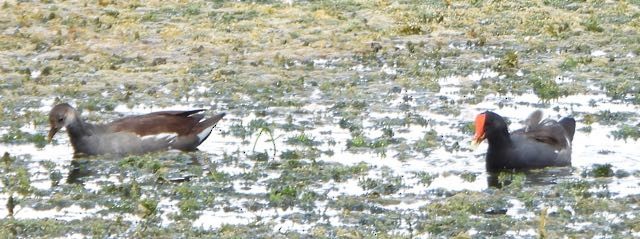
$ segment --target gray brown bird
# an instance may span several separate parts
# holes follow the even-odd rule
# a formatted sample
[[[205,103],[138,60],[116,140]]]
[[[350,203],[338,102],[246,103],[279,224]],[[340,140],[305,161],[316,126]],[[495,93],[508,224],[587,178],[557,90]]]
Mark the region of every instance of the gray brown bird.
[[[185,151],[195,150],[211,133],[217,122],[224,117],[226,113],[221,113],[205,119],[204,114],[199,114],[205,109],[200,109],[185,111],[162,111],[141,115],[124,117],[107,124],[91,124],[83,121],[77,111],[66,102],[53,107],[49,114],[50,130],[48,136],[49,143],[60,129],[66,128],[68,134],[76,155],[90,155],[113,154],[121,155],[130,154],[143,154],[149,152],[174,149]]]

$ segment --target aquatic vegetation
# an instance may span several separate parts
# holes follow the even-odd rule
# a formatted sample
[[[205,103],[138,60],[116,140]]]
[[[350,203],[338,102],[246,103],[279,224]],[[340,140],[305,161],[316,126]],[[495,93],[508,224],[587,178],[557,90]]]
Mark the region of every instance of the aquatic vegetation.
[[[11,127],[10,131],[2,135],[0,142],[6,143],[17,144],[31,143],[35,144],[38,148],[43,148],[47,142],[45,135],[39,134],[33,135],[29,133],[21,131],[20,129],[12,128]]]
[[[632,125],[622,124],[624,125],[620,125],[618,130],[612,131],[611,134],[615,139],[622,139],[626,141],[626,140],[630,138],[634,140],[638,140],[640,137],[640,126],[636,125]]]
[[[614,172],[612,168],[613,166],[610,164],[594,164],[590,170],[583,173],[586,175],[593,177],[610,177],[614,176]]]
[[[3,28],[0,39],[0,153],[7,152],[1,159],[0,234],[11,237],[222,238],[364,238],[605,237],[638,238],[638,172],[626,169],[637,157],[633,141],[637,140],[639,48],[634,30],[638,25],[638,8],[634,2],[598,1],[299,1],[119,2],[103,0],[86,4],[46,1],[7,1],[0,4]],[[96,123],[161,109],[206,108],[229,113],[198,152],[162,152],[144,155],[72,158],[68,139],[62,137],[49,144],[45,141],[50,106],[65,101],[85,110],[81,115]],[[572,168],[486,175],[482,150],[467,145],[473,131],[472,116],[489,109],[506,113],[513,130],[532,109],[542,109],[548,116],[573,115],[578,121]]]
[[[533,91],[538,97],[544,101],[547,101],[557,99],[562,96],[566,95],[557,83],[552,79],[544,79],[538,78],[530,81],[533,87]]]
[[[440,138],[435,130],[431,130],[427,132],[426,132],[422,139],[415,142],[414,145],[415,150],[416,150],[423,153],[424,154],[428,154],[429,151],[440,145]]]

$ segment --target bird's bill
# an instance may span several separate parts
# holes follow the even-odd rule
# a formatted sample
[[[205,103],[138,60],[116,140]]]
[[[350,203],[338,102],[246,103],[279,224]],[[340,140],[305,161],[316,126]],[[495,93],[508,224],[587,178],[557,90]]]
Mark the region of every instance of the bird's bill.
[[[478,147],[478,146],[485,138],[483,133],[482,135],[474,137],[472,140],[472,147],[474,148]]]
[[[477,116],[475,120],[475,134],[472,141],[472,145],[473,147],[477,147],[485,138],[485,130],[484,125],[485,127],[486,114],[482,113]]]
[[[48,143],[51,143],[53,138],[57,132],[58,132],[60,128],[52,127],[49,132],[48,135]]]

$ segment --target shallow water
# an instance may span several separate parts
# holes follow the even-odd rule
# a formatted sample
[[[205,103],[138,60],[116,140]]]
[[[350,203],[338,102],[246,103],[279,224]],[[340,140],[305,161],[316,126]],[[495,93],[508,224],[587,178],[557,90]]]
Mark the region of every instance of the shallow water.
[[[75,238],[90,237],[317,238],[423,238],[438,237],[579,238],[640,237],[640,171],[634,131],[624,140],[613,137],[622,127],[637,131],[639,118],[638,70],[637,4],[625,2],[494,1],[490,2],[282,1],[148,2],[144,3],[101,1],[97,3],[6,1],[0,15],[0,71],[0,152],[12,156],[0,167],[3,179],[0,190],[0,217],[0,233],[18,237]],[[47,112],[57,102],[68,102],[81,109],[89,122],[107,122],[120,117],[154,111],[205,108],[208,114],[224,110],[228,113],[197,153],[165,152],[121,158],[106,156],[75,159],[64,130],[50,143],[39,149],[47,132]],[[471,123],[477,114],[489,109],[507,118],[512,130],[520,128],[522,121],[536,108],[552,119],[572,115],[577,121],[572,167],[544,169],[526,173],[487,175],[484,157],[487,145],[471,148]]]
[[[272,224],[274,232],[295,231],[306,234],[318,223],[329,223],[334,226],[358,225],[342,221],[340,211],[325,204],[339,197],[360,197],[368,195],[373,191],[362,188],[362,180],[366,178],[386,180],[390,177],[400,177],[401,185],[398,190],[383,194],[385,198],[399,201],[388,205],[379,205],[385,210],[414,213],[430,203],[434,191],[442,190],[452,193],[465,190],[482,192],[488,188],[483,156],[486,149],[486,143],[475,149],[470,147],[471,134],[460,132],[459,126],[470,121],[476,114],[485,110],[493,110],[512,121],[511,129],[517,129],[528,113],[541,107],[535,94],[488,96],[479,104],[467,105],[456,115],[447,115],[431,112],[428,108],[438,108],[438,104],[426,106],[425,110],[410,112],[428,120],[428,125],[389,125],[395,133],[393,137],[409,145],[422,139],[427,131],[436,130],[438,145],[426,153],[417,152],[410,147],[388,146],[384,151],[348,148],[347,143],[352,134],[338,125],[340,117],[335,117],[330,106],[314,104],[300,109],[281,107],[268,110],[267,116],[261,117],[254,114],[243,116],[230,113],[218,124],[211,137],[198,148],[213,162],[219,161],[222,154],[237,155],[239,162],[221,163],[215,170],[233,177],[258,169],[252,162],[246,162],[254,152],[265,152],[269,161],[282,161],[281,152],[303,150],[310,146],[290,144],[288,140],[301,134],[311,137],[316,144],[313,148],[322,153],[317,157],[300,159],[347,166],[353,166],[363,163],[370,169],[366,174],[340,182],[332,180],[320,183],[308,189],[327,198],[315,203],[315,209],[309,212],[296,208],[285,210],[275,207],[264,207],[251,212],[246,209],[247,204],[269,205],[269,201],[263,197],[269,193],[269,182],[283,176],[280,169],[262,171],[257,181],[233,180],[229,186],[235,194],[217,199],[213,206],[200,211],[192,226],[212,230],[225,225],[241,225],[267,221]],[[635,141],[613,140],[609,133],[617,127],[593,123],[590,132],[577,131],[573,145],[573,167],[538,171],[527,176],[527,185],[551,185],[563,181],[579,180],[583,171],[595,164],[611,164],[614,169],[632,170],[640,161]],[[49,171],[39,165],[39,161],[51,161],[60,172],[70,171],[72,150],[65,134],[56,135],[57,144],[49,144],[40,150],[29,144],[14,145],[2,144],[3,150],[23,160],[31,173],[32,186],[40,190],[48,190],[51,186]],[[446,77],[439,82],[442,86],[440,93],[430,96],[422,92],[409,92],[398,95],[398,99],[390,101],[388,110],[365,113],[362,117],[363,135],[370,140],[384,135],[378,122],[404,118],[407,112],[398,110],[397,104],[406,96],[414,97],[412,103],[439,97],[458,99],[461,81],[477,81],[483,75],[495,75],[493,71],[487,70],[482,73],[463,77]],[[575,116],[578,122],[577,129],[585,127],[580,121],[583,115],[607,109],[613,112],[638,112],[638,106],[614,102],[601,95],[574,95],[551,102],[542,109],[546,117]],[[21,205],[16,210],[15,219],[54,218],[58,220],[77,220],[107,209],[99,206],[87,210],[73,204],[66,207],[47,210],[35,210]],[[291,124],[302,126],[303,130],[287,130],[278,126],[272,128],[275,139],[275,149],[266,132],[259,137],[256,131],[245,140],[225,133],[235,125],[249,125],[252,120],[260,119],[277,125],[288,121],[288,115],[293,115]],[[640,194],[640,179],[637,175],[620,178],[611,178],[603,185],[607,193],[614,198]],[[118,180],[118,173],[111,174],[95,171],[80,179],[86,190],[98,192],[105,181],[117,184],[130,182]],[[132,109],[119,105],[113,111],[119,115],[131,115],[160,110],[173,110],[194,108],[187,105],[164,108],[139,105]],[[178,200],[163,197],[157,205],[161,210],[161,224],[167,226],[173,222],[169,215],[176,213]],[[511,199],[506,214],[513,218],[535,218],[532,213],[524,208],[519,200]],[[324,215],[320,221],[299,221],[298,215],[310,214]],[[423,183],[417,176],[420,172],[435,175],[429,183]],[[532,231],[509,231],[506,235],[531,236]],[[45,134],[47,129],[42,125],[25,130]],[[408,226],[401,224],[394,230],[401,234],[407,234]],[[476,175],[474,180],[463,179],[462,174]],[[460,147],[452,152],[446,148],[456,143]],[[133,215],[125,219],[134,222],[141,219]],[[44,106],[34,110],[45,112],[49,109]],[[597,108],[588,106],[590,101],[598,104]],[[66,182],[71,173],[66,175],[60,182]],[[5,201],[8,196],[5,192],[1,198]],[[0,215],[8,212],[3,208]],[[193,175],[197,178],[205,175]]]

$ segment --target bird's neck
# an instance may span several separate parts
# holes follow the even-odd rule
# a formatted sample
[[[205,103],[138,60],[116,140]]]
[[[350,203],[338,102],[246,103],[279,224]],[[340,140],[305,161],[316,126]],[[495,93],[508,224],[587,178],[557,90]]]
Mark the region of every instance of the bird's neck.
[[[508,164],[509,158],[506,156],[513,146],[513,143],[511,139],[510,135],[507,130],[501,130],[488,135],[487,139],[489,147],[487,153],[486,160],[486,166],[487,170],[491,172],[495,172],[501,170],[501,166]]]
[[[86,123],[79,117],[75,117],[75,120],[66,127],[71,142],[75,149],[79,142],[83,140],[87,137],[93,135],[95,132],[95,126],[88,123]]]
[[[497,148],[507,148],[512,146],[513,145],[508,129],[498,129],[492,132],[488,132],[487,136],[487,140],[490,148],[494,147]]]

